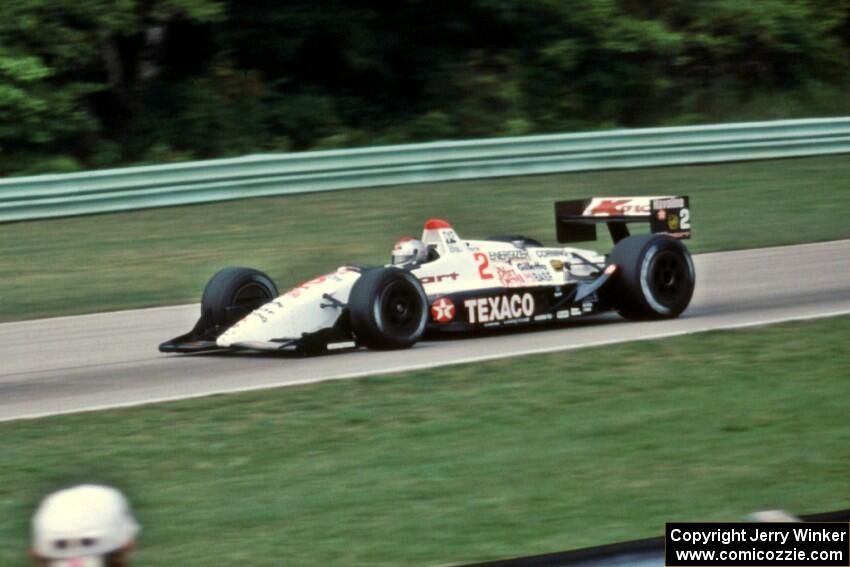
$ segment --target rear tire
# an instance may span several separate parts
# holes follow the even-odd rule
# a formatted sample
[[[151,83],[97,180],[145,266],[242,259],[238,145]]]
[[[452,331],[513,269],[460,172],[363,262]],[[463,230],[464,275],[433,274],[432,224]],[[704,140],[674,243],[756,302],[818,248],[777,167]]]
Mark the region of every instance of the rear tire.
[[[520,248],[542,247],[544,245],[535,239],[520,235],[495,235],[487,238],[488,241],[503,242],[519,244]]]
[[[695,272],[693,262],[687,249],[680,241],[664,234],[642,234],[628,237],[619,242],[608,256],[607,263],[618,267],[613,280],[604,293],[607,302],[626,318],[640,320],[672,319],[679,316],[687,307],[693,294],[695,283]]]
[[[352,331],[358,343],[364,346],[375,349],[399,349],[408,348],[417,342],[424,333],[428,315],[427,297],[421,284],[417,278],[408,272],[397,268],[377,268],[364,271],[354,285],[350,294],[348,304]]]
[[[215,330],[217,334],[227,328],[258,307],[274,299],[279,295],[276,285],[268,275],[255,269],[240,267],[229,267],[221,270],[209,280],[202,296],[202,320],[207,328]]]

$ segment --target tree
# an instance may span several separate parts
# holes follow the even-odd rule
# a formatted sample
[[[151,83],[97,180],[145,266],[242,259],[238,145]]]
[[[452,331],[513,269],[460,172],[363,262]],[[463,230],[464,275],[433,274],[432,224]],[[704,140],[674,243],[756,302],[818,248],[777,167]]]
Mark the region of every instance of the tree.
[[[0,4],[0,151],[32,151],[83,154],[94,144],[105,123],[103,113],[112,100],[122,101],[125,106],[130,106],[131,94],[155,62],[144,60],[157,36],[152,29],[179,18],[195,21],[209,21],[222,15],[222,5],[215,0],[90,0],[84,3],[73,0],[8,0]]]

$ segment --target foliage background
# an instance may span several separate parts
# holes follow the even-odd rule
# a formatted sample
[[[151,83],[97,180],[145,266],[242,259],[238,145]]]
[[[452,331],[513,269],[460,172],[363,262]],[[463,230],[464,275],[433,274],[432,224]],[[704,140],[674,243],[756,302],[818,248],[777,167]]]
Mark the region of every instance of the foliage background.
[[[850,0],[466,0],[288,0],[6,0],[0,4],[0,175],[69,171],[130,163],[174,161],[272,151],[287,151],[419,141],[640,126],[843,114],[850,112]]]

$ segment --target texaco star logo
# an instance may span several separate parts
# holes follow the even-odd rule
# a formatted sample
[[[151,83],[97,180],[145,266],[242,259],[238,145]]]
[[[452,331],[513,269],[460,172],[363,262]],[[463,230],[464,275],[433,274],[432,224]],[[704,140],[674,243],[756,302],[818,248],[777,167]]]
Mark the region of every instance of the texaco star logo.
[[[447,298],[441,298],[432,303],[431,308],[432,318],[439,323],[446,323],[451,321],[455,315],[455,307],[452,301]]]

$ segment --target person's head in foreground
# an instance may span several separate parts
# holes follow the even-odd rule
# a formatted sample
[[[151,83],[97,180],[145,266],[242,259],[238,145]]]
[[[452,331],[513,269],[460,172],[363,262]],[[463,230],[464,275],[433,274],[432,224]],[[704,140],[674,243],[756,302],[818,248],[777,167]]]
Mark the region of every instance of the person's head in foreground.
[[[140,528],[133,516],[126,498],[115,488],[97,485],[80,485],[50,494],[41,503],[32,520],[32,555],[38,567],[124,567],[129,565],[128,556]]]

